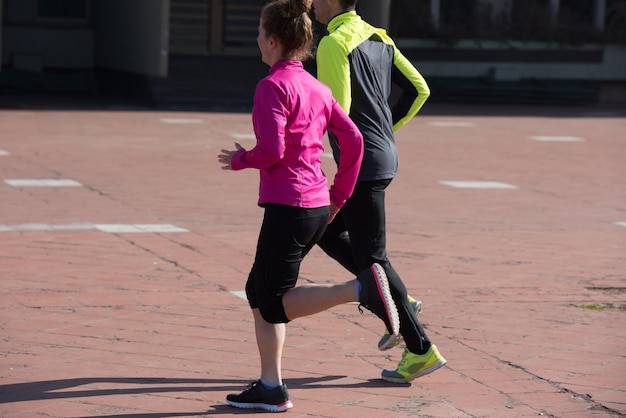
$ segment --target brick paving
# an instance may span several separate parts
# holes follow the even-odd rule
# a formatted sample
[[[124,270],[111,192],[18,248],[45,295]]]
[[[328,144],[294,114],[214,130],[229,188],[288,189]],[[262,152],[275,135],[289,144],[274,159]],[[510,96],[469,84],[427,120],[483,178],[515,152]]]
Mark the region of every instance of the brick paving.
[[[626,225],[626,136],[626,108],[535,108],[430,105],[398,134],[401,170],[388,192],[389,255],[413,295],[424,301],[423,323],[449,365],[406,386],[381,381],[380,368],[394,367],[402,354],[399,348],[383,353],[375,348],[383,326],[370,312],[360,315],[355,305],[345,305],[289,324],[283,366],[294,407],[287,414],[294,417],[613,417],[626,415]],[[251,316],[246,302],[231,292],[241,291],[252,260],[262,210],[256,207],[258,174],[253,171],[222,172],[215,158],[221,148],[231,146],[238,133],[244,146],[252,144],[250,114],[158,111],[56,102],[63,107],[3,104],[0,114],[0,314],[0,417],[214,417],[258,414],[225,406],[224,397],[258,376],[259,369]],[[301,282],[336,282],[351,278],[316,248],[302,266]],[[95,224],[173,225],[189,232],[102,232]],[[79,187],[12,187],[7,179],[70,179],[80,183]],[[516,186],[511,189],[457,189],[441,181],[496,181]],[[530,136],[582,137],[580,142],[533,141]],[[326,160],[327,174],[333,174],[332,159]],[[168,118],[191,123],[163,123]]]

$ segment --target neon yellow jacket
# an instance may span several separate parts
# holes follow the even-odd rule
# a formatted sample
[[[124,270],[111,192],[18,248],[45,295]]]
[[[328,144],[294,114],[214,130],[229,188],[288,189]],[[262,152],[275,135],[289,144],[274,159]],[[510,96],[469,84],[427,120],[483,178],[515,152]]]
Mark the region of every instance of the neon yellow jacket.
[[[343,109],[347,112],[363,134],[365,145],[365,152],[359,180],[376,180],[396,177],[398,158],[393,132],[403,126],[416,115],[430,94],[427,83],[419,72],[399,50],[385,30],[371,26],[353,11],[349,11],[334,17],[327,26],[328,34],[321,39],[316,54],[318,79],[331,88],[333,95]],[[391,106],[389,102],[392,92],[392,85],[399,89],[399,96]],[[339,149],[331,134],[331,144],[336,161],[338,161]]]

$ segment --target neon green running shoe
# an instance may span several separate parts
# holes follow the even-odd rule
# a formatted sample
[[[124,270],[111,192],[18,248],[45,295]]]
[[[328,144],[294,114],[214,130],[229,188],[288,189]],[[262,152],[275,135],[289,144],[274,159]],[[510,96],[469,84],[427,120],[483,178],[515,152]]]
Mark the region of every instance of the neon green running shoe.
[[[378,349],[382,351],[391,349],[402,342],[403,338],[401,334],[395,335],[397,336],[392,336],[386,328],[385,331],[378,343]],[[409,294],[408,300],[415,313],[418,317],[422,310],[422,302],[414,299]]]
[[[406,348],[396,370],[388,370],[386,369],[382,371],[382,379],[386,381],[397,383],[406,383],[411,381],[416,378],[429,374],[440,368],[446,364],[446,360],[441,356],[434,344],[432,344],[428,352],[422,355],[415,354],[407,350]]]

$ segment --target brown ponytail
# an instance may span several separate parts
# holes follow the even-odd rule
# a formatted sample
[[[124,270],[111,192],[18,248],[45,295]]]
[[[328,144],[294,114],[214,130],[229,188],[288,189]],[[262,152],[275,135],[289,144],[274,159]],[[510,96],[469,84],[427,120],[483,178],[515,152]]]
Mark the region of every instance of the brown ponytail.
[[[312,22],[308,14],[311,7],[311,0],[272,0],[263,7],[261,16],[262,24],[267,36],[273,36],[277,38],[283,47],[283,51],[285,58],[304,60],[312,55],[310,46],[313,37]]]

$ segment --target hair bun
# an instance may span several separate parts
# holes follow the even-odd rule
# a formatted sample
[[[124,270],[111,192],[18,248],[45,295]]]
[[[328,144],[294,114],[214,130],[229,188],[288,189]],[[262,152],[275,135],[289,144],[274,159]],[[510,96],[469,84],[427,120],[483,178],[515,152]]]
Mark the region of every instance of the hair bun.
[[[288,0],[286,6],[286,11],[289,15],[294,16],[299,16],[303,14],[308,13],[311,7],[311,0]]]

